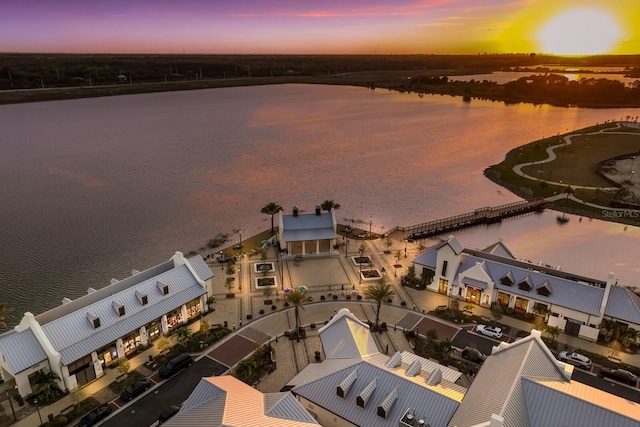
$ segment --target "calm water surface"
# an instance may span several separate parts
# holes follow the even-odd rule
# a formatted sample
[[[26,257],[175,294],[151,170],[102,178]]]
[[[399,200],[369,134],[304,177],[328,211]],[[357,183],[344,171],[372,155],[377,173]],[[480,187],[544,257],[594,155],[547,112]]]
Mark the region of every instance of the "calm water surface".
[[[111,278],[125,278],[132,269],[144,269],[168,259],[176,250],[187,251],[201,247],[209,237],[241,227],[245,237],[269,228],[269,218],[258,211],[272,200],[289,210],[294,204],[307,211],[328,198],[341,204],[338,219],[373,220],[374,229],[382,232],[396,225],[408,225],[519,199],[483,177],[483,168],[501,161],[508,150],[536,139],[627,115],[638,116],[639,109],[593,110],[524,105],[511,106],[474,100],[468,105],[458,98],[409,94],[359,88],[304,85],[287,85],[150,94],[0,106],[0,226],[0,299],[14,307],[19,318],[27,309],[37,313],[59,304],[62,298],[83,295],[88,287],[105,287]],[[555,213],[551,212],[457,233],[463,245],[480,247],[502,238],[518,255],[603,279],[611,270],[627,284],[637,284],[637,250],[640,234],[636,228],[574,218],[564,226],[557,225]]]

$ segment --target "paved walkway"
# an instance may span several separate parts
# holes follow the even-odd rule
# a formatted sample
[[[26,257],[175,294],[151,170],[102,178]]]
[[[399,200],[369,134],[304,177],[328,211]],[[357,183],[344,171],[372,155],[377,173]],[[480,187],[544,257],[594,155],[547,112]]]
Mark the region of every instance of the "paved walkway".
[[[389,325],[389,333],[374,335],[379,348],[383,353],[389,346],[389,352],[409,350],[409,345],[402,335],[403,330],[419,327],[420,333],[434,325],[435,319],[422,313],[448,303],[448,297],[433,292],[408,289],[400,285],[400,277],[420,251],[418,244],[390,240],[391,246],[387,246],[387,239],[369,241],[349,241],[350,254],[345,254],[343,245],[339,257],[315,259],[307,258],[297,264],[292,261],[277,261],[274,247],[270,249],[266,261],[256,256],[250,258],[245,255],[236,263],[235,298],[225,298],[228,291],[224,286],[226,277],[224,264],[210,263],[215,276],[208,294],[216,296],[217,302],[205,317],[211,325],[227,322],[233,333],[212,347],[204,350],[198,357],[209,357],[231,368],[260,345],[269,343],[275,348],[277,370],[256,386],[263,392],[277,392],[294,376],[310,363],[315,363],[314,352],[322,350],[316,329],[308,329],[308,339],[295,342],[284,338],[284,330],[293,329],[295,322],[292,308],[285,309],[281,298],[283,289],[305,285],[313,301],[304,305],[300,310],[302,325],[314,323],[319,327],[340,309],[346,307],[362,320],[375,320],[375,303],[355,299],[370,283],[359,278],[359,269],[350,257],[358,255],[356,249],[364,242],[364,254],[372,258],[374,268],[387,270],[386,279],[393,285],[396,293],[392,304],[382,304],[380,319]],[[256,287],[256,279],[264,275],[255,272],[255,263],[274,262],[276,272],[269,274],[276,277],[277,287],[272,295],[265,296],[263,290]],[[116,369],[107,369],[104,376],[81,389],[82,398],[102,392],[119,375]],[[607,349],[597,344],[562,334],[558,338],[559,343],[606,355]],[[73,403],[73,396],[67,396],[52,405],[39,409],[44,421],[49,414],[56,415]],[[156,356],[159,352],[155,346],[130,359],[132,368],[144,371],[149,355]],[[532,324],[505,316],[500,321],[514,329],[530,331]],[[38,416],[35,412],[14,424],[18,427],[34,427],[40,424]],[[438,327],[443,336],[453,336],[460,325],[440,323]],[[640,367],[640,355],[632,355],[621,352],[619,357],[623,362]],[[491,313],[488,308],[475,305],[472,313],[489,318]],[[406,246],[408,257],[401,256],[397,261],[403,266],[394,271],[397,254],[403,255]],[[189,326],[194,330],[199,327],[199,321]],[[277,306],[275,311],[271,311],[271,305]],[[407,306],[399,305],[403,300]]]

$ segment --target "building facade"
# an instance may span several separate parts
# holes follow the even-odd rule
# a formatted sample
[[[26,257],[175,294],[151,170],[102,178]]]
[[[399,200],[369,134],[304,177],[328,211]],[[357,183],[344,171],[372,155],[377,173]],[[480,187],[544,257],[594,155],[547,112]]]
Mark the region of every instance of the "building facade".
[[[517,260],[501,241],[482,250],[465,249],[452,235],[447,240],[430,248],[413,261],[416,275],[421,275],[425,269],[433,273],[433,281],[426,287],[433,291],[461,300],[488,306],[495,302],[501,305],[504,309],[522,313],[547,313],[549,325],[558,327],[566,333],[593,341],[597,341],[600,323],[606,318],[614,319],[629,327],[640,330],[640,298],[625,288],[616,286],[612,272],[605,281],[599,280],[565,272],[547,265],[537,265],[524,260]]]
[[[283,258],[291,258],[307,256],[338,256],[338,250],[336,247],[337,238],[335,217],[333,211],[327,212],[322,212],[320,206],[315,206],[315,213],[309,214],[301,213],[297,207],[294,207],[290,215],[280,212],[278,233],[280,248],[283,253]]]
[[[39,372],[54,372],[59,379],[58,386],[63,391],[72,390],[102,376],[104,369],[136,351],[139,346],[147,346],[155,339],[207,311],[207,294],[213,274],[200,255],[186,259],[182,253],[177,252],[170,260],[142,272],[134,270],[132,276],[120,281],[113,279],[110,285],[98,290],[89,287],[87,295],[74,300],[65,298],[62,305],[36,316],[27,312],[14,330],[0,336],[0,373],[3,380],[15,378],[20,395],[25,396],[33,393],[32,383]]]

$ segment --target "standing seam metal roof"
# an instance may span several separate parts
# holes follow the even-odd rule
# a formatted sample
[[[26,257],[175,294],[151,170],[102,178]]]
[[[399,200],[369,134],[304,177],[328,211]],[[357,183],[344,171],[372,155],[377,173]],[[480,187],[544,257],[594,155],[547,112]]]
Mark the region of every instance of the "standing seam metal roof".
[[[186,266],[183,265],[146,280],[133,286],[44,325],[42,327],[53,346],[62,355],[62,362],[66,365],[110,343],[194,299],[206,293],[206,289],[201,286]],[[125,306],[126,314],[120,317],[111,306],[112,301],[119,301]],[[86,319],[87,312],[99,317],[101,326],[95,329]],[[155,285],[159,281],[169,286],[169,295],[162,295]],[[143,307],[136,295],[136,291],[147,295],[149,303]]]
[[[384,427],[397,424],[407,408],[415,408],[418,416],[425,419],[432,427],[445,427],[458,407],[459,402],[434,390],[425,385],[420,385],[403,377],[371,364],[367,361],[362,361],[353,367],[349,367],[309,383],[296,387],[292,390],[295,394],[299,395],[356,425],[371,427]],[[357,390],[369,384],[376,378],[376,386],[368,401],[365,409],[356,404],[357,393],[350,393],[344,399],[336,395],[335,386],[354,368],[358,368],[358,378],[353,386]],[[377,408],[392,391],[397,388],[398,398],[391,407],[385,419],[377,415]]]
[[[583,312],[593,315],[599,315],[600,308],[604,295],[604,288],[588,285],[523,268],[508,265],[470,255],[464,254],[465,262],[461,264],[458,274],[464,272],[463,268],[467,265],[473,265],[477,262],[485,261],[484,270],[488,273],[497,289],[502,291]],[[547,281],[553,290],[548,297],[537,293],[536,289]],[[510,286],[501,284],[500,279],[509,273],[510,271],[516,284]],[[529,291],[518,288],[518,284],[528,277],[532,287]]]
[[[25,370],[30,367],[48,359],[46,354],[31,329],[27,329],[20,332],[15,332],[8,334],[4,337],[0,338],[0,352],[14,375]]]
[[[628,289],[616,286],[612,286],[610,292],[609,298],[605,310],[605,315],[614,318],[626,321],[630,323],[640,324],[640,297],[636,295]]]

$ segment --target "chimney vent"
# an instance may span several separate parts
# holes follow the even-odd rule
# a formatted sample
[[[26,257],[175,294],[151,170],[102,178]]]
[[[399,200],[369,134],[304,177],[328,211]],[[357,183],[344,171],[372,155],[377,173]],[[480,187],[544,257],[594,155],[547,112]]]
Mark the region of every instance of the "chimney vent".
[[[296,206],[294,206],[292,210],[293,211],[293,215],[294,217],[298,217],[298,207]]]

